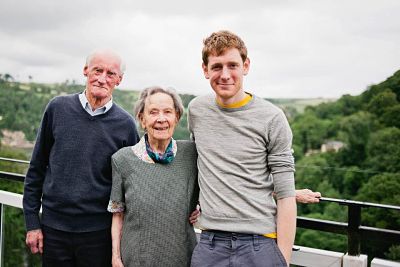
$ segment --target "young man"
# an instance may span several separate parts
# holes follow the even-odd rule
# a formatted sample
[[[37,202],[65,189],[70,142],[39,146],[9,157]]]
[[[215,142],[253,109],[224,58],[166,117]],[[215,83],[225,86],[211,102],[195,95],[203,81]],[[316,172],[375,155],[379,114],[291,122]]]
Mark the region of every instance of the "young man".
[[[112,101],[112,93],[122,80],[124,68],[121,58],[111,51],[99,50],[88,56],[83,72],[87,79],[85,92],[54,98],[46,107],[25,181],[23,204],[27,232],[26,243],[32,253],[42,253],[43,266],[111,266],[111,215],[107,210],[111,187],[111,155],[122,147],[136,144],[139,139],[133,117]],[[39,219],[39,211],[42,206],[42,217]]]
[[[195,249],[192,259],[192,266],[287,266],[289,262],[296,229],[296,208],[294,178],[294,161],[291,148],[292,133],[283,112],[272,104],[243,90],[243,79],[249,71],[250,63],[244,42],[236,35],[227,31],[218,31],[204,40],[203,57],[203,69],[205,78],[209,80],[214,94],[198,97],[190,103],[188,119],[190,132],[198,150],[198,160],[201,214],[197,226],[202,229],[201,240]],[[273,200],[275,191],[277,203]]]

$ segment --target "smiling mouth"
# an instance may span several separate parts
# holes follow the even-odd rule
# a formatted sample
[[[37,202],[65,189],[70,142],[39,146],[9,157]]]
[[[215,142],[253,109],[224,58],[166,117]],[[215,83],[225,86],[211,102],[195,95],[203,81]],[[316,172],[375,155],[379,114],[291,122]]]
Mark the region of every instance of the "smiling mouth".
[[[154,127],[155,130],[161,131],[168,130],[169,127]]]

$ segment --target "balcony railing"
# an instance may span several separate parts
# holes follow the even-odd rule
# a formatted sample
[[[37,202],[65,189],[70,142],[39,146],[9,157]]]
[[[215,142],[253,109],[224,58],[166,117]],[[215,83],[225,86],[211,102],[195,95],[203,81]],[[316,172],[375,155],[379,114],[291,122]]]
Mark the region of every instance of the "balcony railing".
[[[400,211],[400,206],[387,205],[349,200],[322,197],[321,202],[337,203],[348,208],[348,222],[340,222],[301,217],[297,217],[297,227],[344,235],[346,235],[348,240],[347,247],[348,255],[358,257],[361,253],[361,242],[385,242],[394,245],[400,245],[400,231],[365,226],[361,225],[361,212],[363,208],[371,208]],[[316,266],[320,267],[327,266],[365,266],[363,265],[348,265],[343,261],[344,253],[316,249],[298,246],[294,246],[292,260],[291,264],[302,266]],[[6,205],[22,209],[22,195],[0,190],[0,210],[1,214],[0,221],[0,259],[4,258],[3,251],[3,205]],[[0,170],[0,179],[22,182],[24,181],[24,175]],[[395,266],[400,267],[400,263],[378,259],[373,259],[370,266]],[[20,164],[29,164],[29,161],[19,160],[0,157],[0,161],[10,162]],[[2,261],[0,261],[0,266],[2,266]]]

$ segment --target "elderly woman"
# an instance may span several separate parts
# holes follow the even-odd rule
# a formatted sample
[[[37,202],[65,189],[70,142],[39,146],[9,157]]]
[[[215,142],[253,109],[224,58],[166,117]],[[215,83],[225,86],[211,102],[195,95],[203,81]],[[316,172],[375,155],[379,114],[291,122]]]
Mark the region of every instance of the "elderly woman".
[[[172,137],[175,128],[183,112],[183,106],[181,100],[174,90],[157,87],[144,89],[135,107],[135,114],[145,132],[139,143],[131,147],[127,147],[120,150],[112,156],[113,183],[108,210],[113,213],[112,226],[112,266],[189,266],[192,252],[196,242],[194,230],[188,219],[191,212],[195,210],[198,196],[196,159],[197,159],[195,144],[189,141],[175,141]]]

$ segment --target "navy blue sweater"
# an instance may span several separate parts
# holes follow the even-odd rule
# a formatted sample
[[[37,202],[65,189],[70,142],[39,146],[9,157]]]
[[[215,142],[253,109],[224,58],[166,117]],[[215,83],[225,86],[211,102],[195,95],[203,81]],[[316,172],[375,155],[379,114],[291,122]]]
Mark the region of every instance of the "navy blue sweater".
[[[111,215],[107,210],[112,181],[111,176],[111,155],[123,147],[131,146],[137,143],[139,139],[134,120],[128,113],[114,103],[111,109],[104,114],[91,117],[83,108],[79,100],[78,94],[55,97],[48,105],[45,110],[25,181],[23,204],[26,226],[27,230],[39,229],[41,224],[60,230],[72,232],[84,232],[102,230],[111,226]],[[40,222],[39,211],[42,204],[42,217]]]

